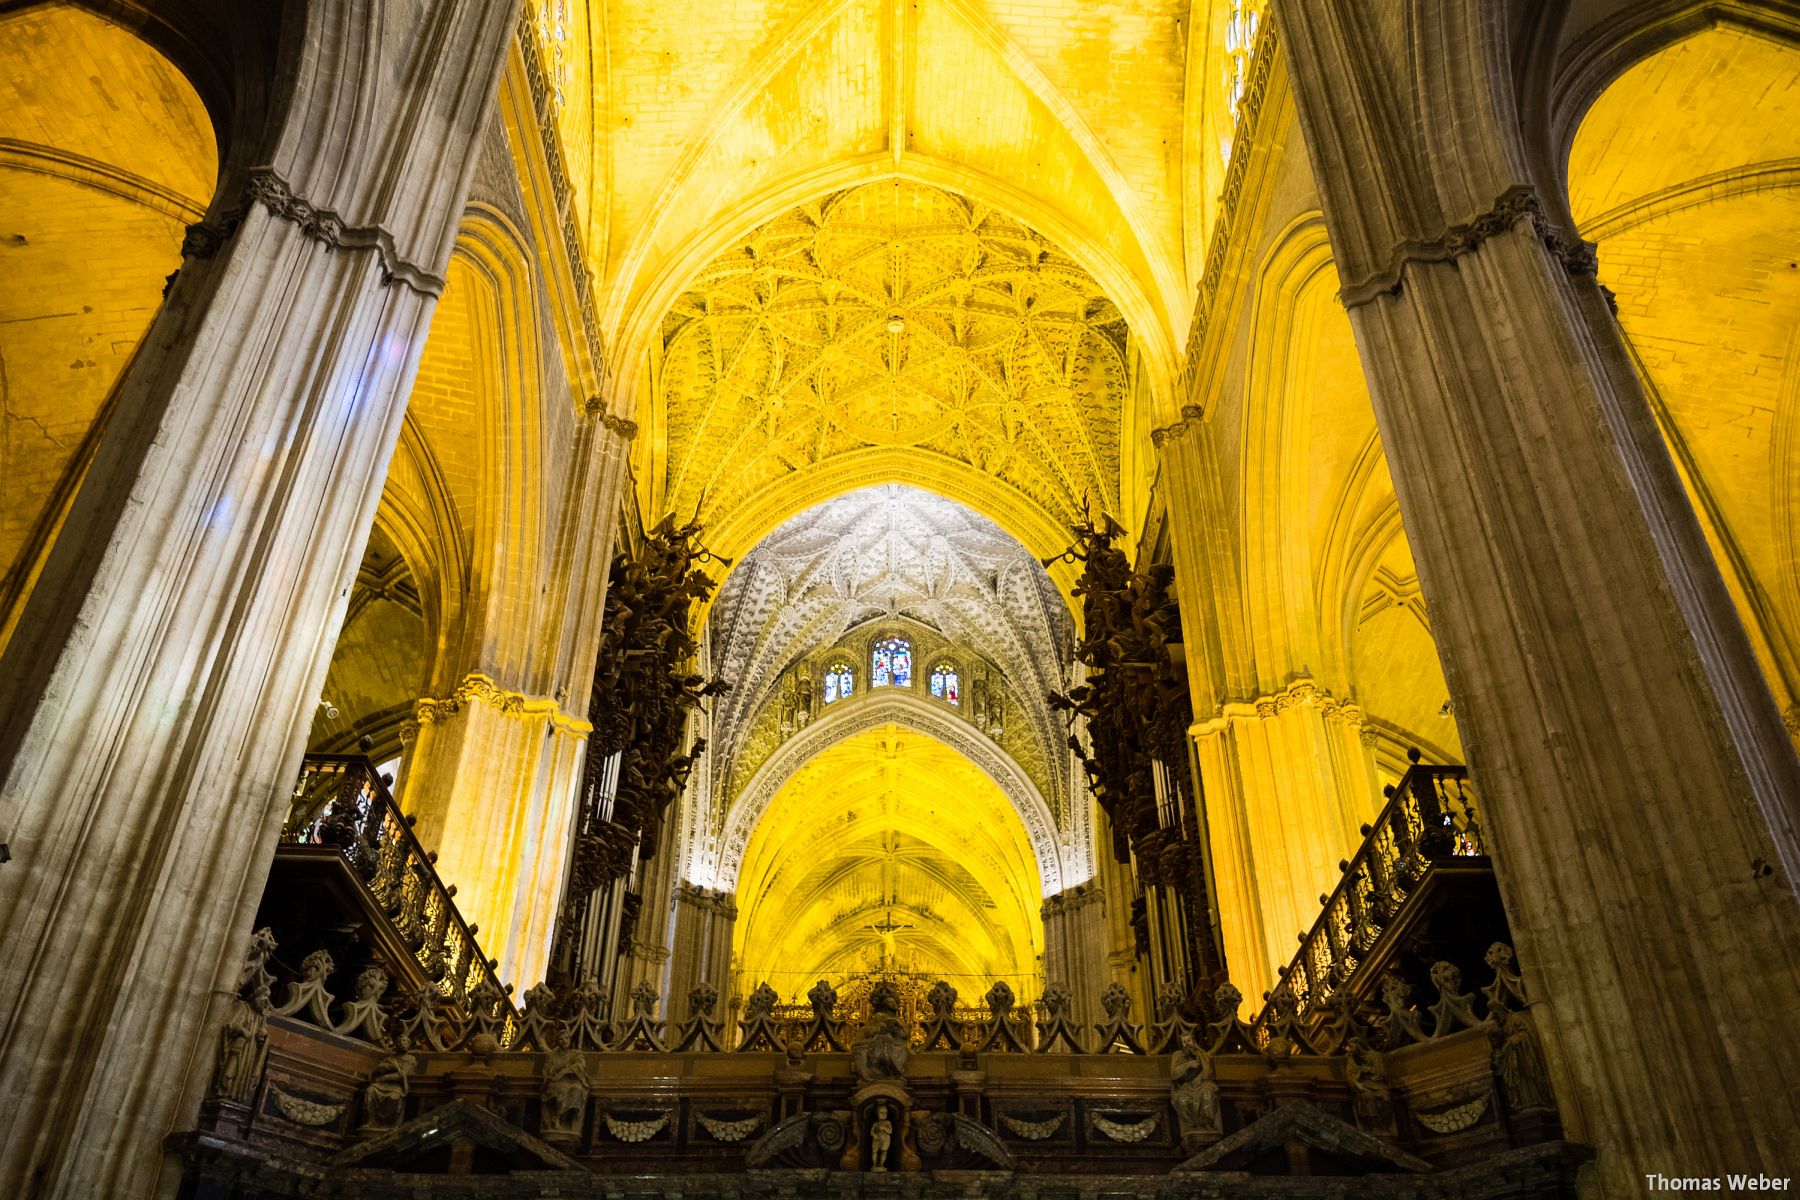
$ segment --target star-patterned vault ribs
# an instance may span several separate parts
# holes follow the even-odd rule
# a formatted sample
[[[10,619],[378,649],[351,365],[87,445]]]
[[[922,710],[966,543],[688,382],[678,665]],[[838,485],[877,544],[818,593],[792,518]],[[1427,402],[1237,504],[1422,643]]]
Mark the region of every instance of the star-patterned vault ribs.
[[[918,449],[921,480],[930,478],[932,454],[982,470],[1059,518],[1076,519],[1087,501],[1112,509],[1118,493],[1120,424],[1127,384],[1128,330],[1117,309],[1091,277],[1048,239],[996,210],[932,186],[889,180],[838,192],[770,221],[707,266],[664,318],[658,389],[666,451],[661,507],[714,520],[782,476],[829,464],[833,457],[866,447]]]

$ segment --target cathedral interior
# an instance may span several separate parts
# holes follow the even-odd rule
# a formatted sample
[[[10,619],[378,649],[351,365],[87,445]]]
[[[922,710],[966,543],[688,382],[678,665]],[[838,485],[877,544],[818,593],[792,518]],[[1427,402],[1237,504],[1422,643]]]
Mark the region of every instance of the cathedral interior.
[[[0,0],[0,1130],[0,1196],[25,1198],[974,1197],[1603,1197],[1788,1188],[1800,1161],[1800,3],[1775,0]]]

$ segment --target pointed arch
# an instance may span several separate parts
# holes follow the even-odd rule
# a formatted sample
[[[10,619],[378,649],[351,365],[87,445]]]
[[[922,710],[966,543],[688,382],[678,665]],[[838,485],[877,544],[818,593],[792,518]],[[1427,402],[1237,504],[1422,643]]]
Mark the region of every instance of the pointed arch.
[[[800,733],[788,740],[760,767],[725,815],[713,885],[726,891],[736,887],[746,845],[781,786],[815,756],[848,737],[890,723],[934,739],[962,755],[994,780],[1018,811],[1033,850],[1044,896],[1063,890],[1063,867],[1052,811],[1025,771],[1000,747],[960,717],[912,689],[885,688],[865,695],[857,703],[830,708]]]

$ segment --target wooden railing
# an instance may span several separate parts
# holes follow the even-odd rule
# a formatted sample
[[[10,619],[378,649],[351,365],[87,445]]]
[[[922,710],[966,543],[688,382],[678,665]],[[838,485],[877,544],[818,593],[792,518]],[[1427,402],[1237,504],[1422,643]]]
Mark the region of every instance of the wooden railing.
[[[369,758],[349,755],[307,755],[296,784],[281,839],[284,844],[332,846],[341,851],[424,972],[450,1004],[463,1011],[479,1003],[493,1004],[498,996],[499,1016],[508,1033],[517,1023],[517,1011],[495,974],[497,963],[482,954],[473,928],[454,906],[454,886],[443,883],[435,869],[435,854],[426,852],[412,831],[412,819],[402,814]]]
[[[1279,980],[1254,1025],[1259,1035],[1291,998],[1293,1014],[1304,1024],[1320,1017],[1325,1000],[1354,975],[1429,872],[1440,864],[1483,857],[1488,853],[1476,797],[1465,767],[1425,765],[1413,750],[1412,764],[1397,786],[1387,789],[1388,802],[1373,824],[1363,826],[1364,842],[1343,868],[1342,878]]]

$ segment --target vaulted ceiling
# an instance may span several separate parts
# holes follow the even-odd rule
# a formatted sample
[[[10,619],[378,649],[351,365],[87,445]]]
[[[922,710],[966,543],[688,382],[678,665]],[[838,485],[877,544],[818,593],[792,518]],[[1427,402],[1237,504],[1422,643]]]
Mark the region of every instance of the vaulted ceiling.
[[[575,212],[602,300],[601,321],[621,389],[615,411],[641,420],[646,406],[637,372],[660,333],[661,318],[699,269],[737,238],[815,198],[885,177],[934,184],[995,207],[1058,242],[1113,298],[1151,367],[1147,381],[1173,413],[1171,381],[1185,332],[1199,255],[1221,183],[1222,149],[1229,142],[1234,71],[1241,72],[1256,0],[828,0],[532,0],[559,114]]]
[[[999,487],[1014,494],[995,508],[1028,508],[1041,524],[1068,525],[1088,505],[1118,509],[1120,426],[1128,395],[1127,330],[1119,311],[1087,273],[1047,239],[993,208],[937,188],[892,179],[821,197],[762,225],[703,268],[664,317],[655,394],[658,416],[645,449],[645,511],[694,513],[715,529],[778,488],[787,510],[798,510],[842,487],[843,467],[884,450],[911,450],[896,473],[929,485],[961,467],[980,494]]]
[[[1003,793],[982,770],[938,741],[892,724],[849,738],[814,758],[778,793],[750,842],[737,888],[739,910],[734,951],[748,988],[767,979],[784,998],[798,997],[819,977],[835,979],[885,966],[950,980],[971,994],[996,977],[1009,977],[1021,995],[1030,992],[1042,944],[1037,870],[1023,825]]]
[[[915,621],[976,652],[1001,671],[1020,740],[1032,745],[1015,755],[1036,775],[1053,809],[1069,774],[1060,726],[1044,701],[1045,692],[1065,688],[1073,635],[1071,616],[1041,566],[996,525],[954,502],[911,488],[888,484],[837,498],[788,521],[731,571],[708,618],[710,669],[733,688],[714,702],[710,735],[718,796],[728,802],[772,746],[750,746],[753,734],[770,732],[781,674],[808,653],[833,645],[845,632],[867,621],[896,617]]]

